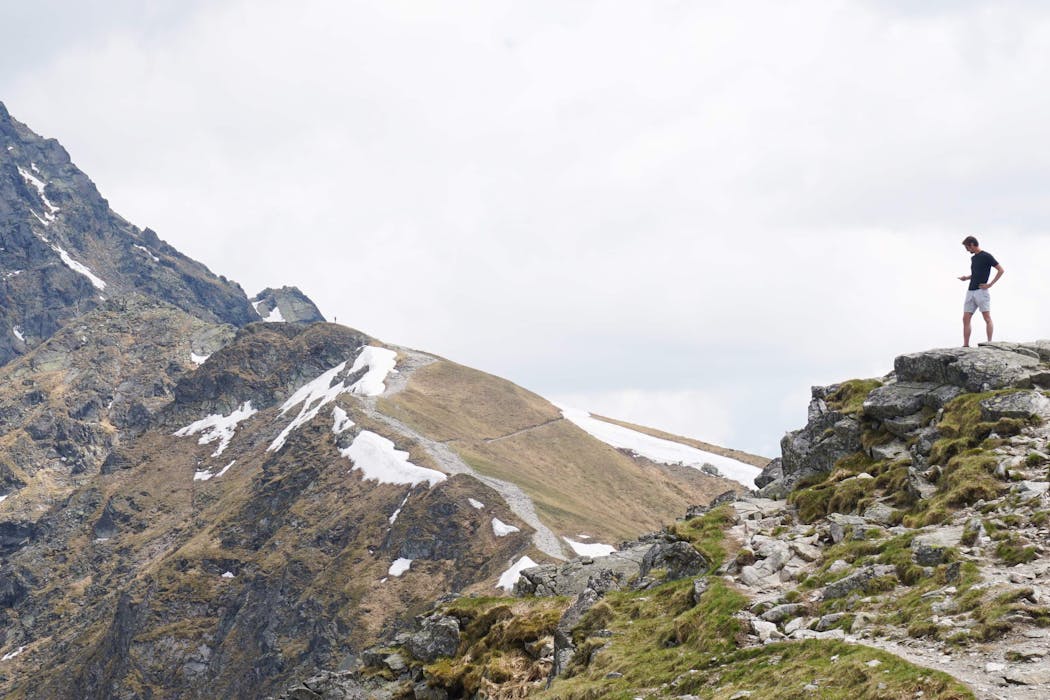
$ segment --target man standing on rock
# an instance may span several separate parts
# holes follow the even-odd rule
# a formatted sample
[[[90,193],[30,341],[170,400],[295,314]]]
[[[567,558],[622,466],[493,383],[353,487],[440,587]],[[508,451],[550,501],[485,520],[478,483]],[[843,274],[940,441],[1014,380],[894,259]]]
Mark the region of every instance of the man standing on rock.
[[[994,327],[990,312],[990,294],[988,290],[997,282],[1004,273],[1004,269],[989,252],[981,250],[975,236],[967,236],[961,243],[971,255],[971,275],[958,277],[961,281],[970,281],[964,304],[963,323],[963,347],[969,347],[971,331],[971,319],[974,312],[979,308],[985,320],[988,342],[992,341]],[[993,267],[998,273],[989,283],[989,274]]]

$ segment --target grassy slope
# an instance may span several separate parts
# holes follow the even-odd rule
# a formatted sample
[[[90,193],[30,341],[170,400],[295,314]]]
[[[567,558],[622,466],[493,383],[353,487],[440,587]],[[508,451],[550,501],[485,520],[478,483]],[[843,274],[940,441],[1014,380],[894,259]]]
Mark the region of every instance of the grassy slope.
[[[415,371],[404,391],[379,402],[379,408],[433,439],[447,443],[480,473],[518,483],[533,500],[542,519],[550,526],[564,534],[586,533],[608,543],[657,528],[695,503],[704,503],[732,486],[715,478],[703,484],[675,479],[668,471],[633,460],[562,418],[559,410],[541,397],[499,378],[447,361],[439,361]]]

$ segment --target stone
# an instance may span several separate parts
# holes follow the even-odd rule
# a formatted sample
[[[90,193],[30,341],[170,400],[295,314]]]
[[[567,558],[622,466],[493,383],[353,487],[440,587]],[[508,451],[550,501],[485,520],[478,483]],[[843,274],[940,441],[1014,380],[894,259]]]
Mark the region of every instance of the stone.
[[[639,577],[645,577],[655,569],[666,570],[665,581],[675,580],[707,573],[711,567],[711,562],[688,542],[680,541],[666,544],[662,543],[652,546],[643,557],[639,571]]]
[[[423,681],[418,683],[413,686],[413,696],[414,700],[448,700],[449,697],[447,691],[442,688],[435,687],[431,687],[427,682]]]
[[[1038,391],[1020,391],[1014,393],[990,397],[981,401],[979,405],[981,412],[982,420],[992,422],[1005,418],[1027,419],[1031,417],[1050,417],[1050,400]]]
[[[806,609],[806,605],[795,603],[788,603],[775,606],[762,614],[760,618],[768,622],[779,623],[797,616]]]
[[[458,620],[452,617],[436,615],[424,619],[420,631],[410,636],[404,646],[416,659],[430,663],[441,657],[453,656],[458,649],[460,629]]]
[[[700,579],[695,579],[693,583],[692,592],[692,600],[694,605],[699,604],[702,597],[709,587],[709,582],[705,577]]]
[[[912,541],[911,545],[913,561],[921,566],[937,566],[946,562],[951,549],[959,546],[964,532],[964,526],[943,526],[933,530],[925,531],[915,537]]]
[[[752,632],[764,642],[771,639],[782,637],[777,628],[777,624],[758,619],[751,619],[751,626]]]
[[[515,587],[515,594],[520,595],[530,595],[540,597],[563,596],[577,596],[585,590],[592,577],[606,571],[624,585],[629,580],[638,578],[643,559],[652,548],[653,544],[640,544],[602,557],[578,558],[563,564],[542,565],[524,570]]]
[[[804,542],[798,541],[789,541],[788,545],[791,551],[799,558],[806,562],[810,563],[819,559],[822,555],[820,548]]]
[[[882,421],[882,427],[895,436],[902,439],[906,439],[926,426],[930,418],[924,418],[921,412],[917,412],[910,415],[893,418],[887,418]]]
[[[1017,685],[1035,686],[1042,685],[1050,685],[1050,669],[1037,669],[1031,670],[1009,669],[1003,675],[1007,682]]]
[[[818,632],[825,632],[831,629],[848,616],[846,613],[832,613],[820,617],[812,629]]]
[[[797,617],[787,622],[783,627],[784,633],[789,636],[797,630],[805,628],[808,623],[808,619],[804,617]]]
[[[864,512],[862,517],[869,521],[888,526],[893,525],[896,519],[897,510],[883,503],[876,502],[870,505]]]
[[[827,519],[829,524],[831,540],[836,544],[848,539],[857,539],[854,533],[859,532],[863,533],[868,525],[868,521],[862,517],[856,516],[833,513]]]
[[[887,384],[879,387],[870,392],[867,398],[863,403],[863,412],[866,417],[882,420],[912,415],[920,411],[925,404],[926,396],[929,392],[937,388],[937,384],[925,383],[917,383],[900,382],[893,384]]]
[[[868,565],[838,581],[829,584],[824,590],[823,596],[825,600],[844,597],[852,592],[864,590],[869,583],[875,579],[887,576],[896,576],[896,568],[891,565]]]
[[[886,444],[872,446],[869,452],[871,457],[876,460],[895,461],[907,456],[909,452],[905,443],[899,440],[895,440]]]

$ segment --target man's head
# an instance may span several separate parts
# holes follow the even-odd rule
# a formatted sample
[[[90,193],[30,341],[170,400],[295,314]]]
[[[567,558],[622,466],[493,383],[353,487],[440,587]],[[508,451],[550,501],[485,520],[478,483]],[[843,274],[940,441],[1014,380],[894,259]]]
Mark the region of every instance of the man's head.
[[[962,244],[968,252],[974,253],[979,251],[979,244],[977,239],[973,236],[968,236],[962,240]]]

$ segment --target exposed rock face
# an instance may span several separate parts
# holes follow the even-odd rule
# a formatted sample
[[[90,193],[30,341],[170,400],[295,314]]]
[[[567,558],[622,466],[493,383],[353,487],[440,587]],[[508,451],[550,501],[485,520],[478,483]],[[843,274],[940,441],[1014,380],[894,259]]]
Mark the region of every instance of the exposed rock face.
[[[261,292],[250,300],[254,308],[261,318],[267,321],[296,323],[300,322],[309,323],[322,322],[326,320],[311,300],[296,287],[285,286],[279,289],[269,288]]]
[[[69,155],[57,141],[40,137],[11,116],[0,103],[0,366],[52,336],[63,324],[101,304],[136,292],[162,300],[200,319],[215,324],[244,325],[258,318],[240,287],[185,256],[161,240],[154,231],[133,226],[113,212],[86,175],[71,162]]]
[[[828,407],[827,400],[841,385],[813,388],[807,424],[801,429],[787,434],[781,444],[783,455],[781,461],[774,460],[755,481],[764,496],[785,497],[798,481],[808,476],[830,472],[837,461],[860,450],[861,420],[871,421],[900,440],[873,446],[869,451],[875,459],[910,458],[920,474],[927,466],[926,461],[934,442],[940,437],[932,425],[935,412],[963,393],[1009,388],[1028,389],[1050,385],[1050,341],[1038,341],[1031,343],[989,343],[976,348],[938,349],[896,357],[895,370],[882,385],[870,391],[864,400],[859,415],[845,415]],[[990,421],[1006,418],[1050,417],[1050,400],[1037,391],[1024,391],[984,400],[980,406],[984,419]],[[916,492],[926,487],[916,483]]]

